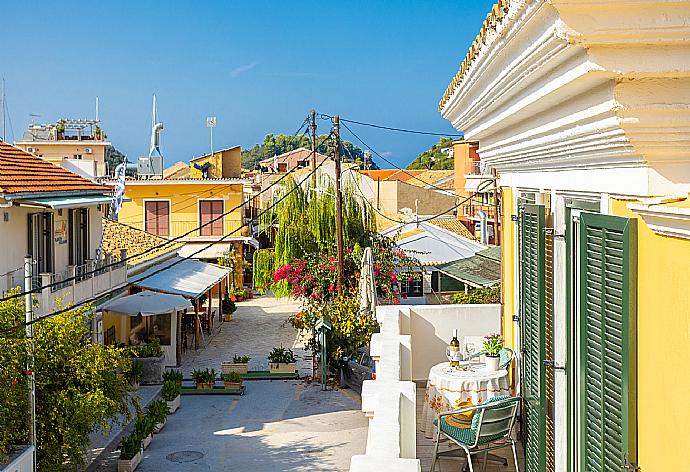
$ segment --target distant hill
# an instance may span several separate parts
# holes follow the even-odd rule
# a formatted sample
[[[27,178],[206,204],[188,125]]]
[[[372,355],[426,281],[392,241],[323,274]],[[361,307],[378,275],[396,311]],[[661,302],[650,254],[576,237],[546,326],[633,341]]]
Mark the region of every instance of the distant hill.
[[[254,169],[259,161],[294,150],[300,147],[311,149],[311,143],[309,138],[303,135],[297,136],[280,134],[280,135],[267,134],[264,139],[264,142],[256,145],[249,149],[242,151],[242,167],[246,169]],[[362,167],[364,158],[364,152],[362,149],[348,141],[343,141],[343,162],[356,162]],[[326,139],[326,135],[321,135],[317,137],[317,143],[323,143],[318,147],[317,152],[327,156],[332,156],[334,148],[332,139]],[[370,169],[375,170],[379,169],[373,161],[368,163]]]
[[[422,153],[407,166],[407,169],[412,170],[419,169],[442,170],[452,170],[454,167],[454,161],[452,156],[448,153],[443,151],[446,149],[452,149],[453,140],[449,138],[441,138],[439,142],[435,144],[428,150]]]

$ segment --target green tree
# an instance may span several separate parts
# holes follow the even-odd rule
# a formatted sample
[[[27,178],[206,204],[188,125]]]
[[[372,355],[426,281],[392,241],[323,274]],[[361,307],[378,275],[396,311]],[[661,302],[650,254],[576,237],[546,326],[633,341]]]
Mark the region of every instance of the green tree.
[[[453,295],[452,299],[453,303],[460,304],[493,304],[500,303],[500,287],[488,287],[484,288],[476,288],[471,290],[467,293],[459,292]]]
[[[63,313],[34,324],[36,392],[36,411],[38,470],[45,471],[63,470],[64,464],[83,465],[85,451],[89,444],[89,435],[99,426],[107,430],[109,421],[115,421],[119,414],[129,419],[131,406],[136,406],[130,394],[132,388],[125,378],[131,364],[123,349],[92,343],[89,329],[93,308],[87,307]],[[0,457],[8,451],[11,444],[28,444],[28,390],[25,369],[27,354],[27,343],[24,330],[20,329],[0,336]],[[0,302],[0,330],[6,330],[24,321],[24,303],[22,297]]]
[[[264,139],[263,143],[257,144],[249,149],[242,151],[242,166],[246,169],[254,169],[259,161],[303,147],[307,149],[311,149],[311,145],[310,138],[304,135],[295,136],[291,135],[279,135],[267,134]],[[343,150],[342,155],[343,162],[355,162],[362,166],[364,161],[364,151],[359,147],[348,141],[342,141]],[[334,148],[333,139],[326,139],[327,135],[319,135],[317,138],[317,143],[321,143],[316,151],[324,155],[332,155]],[[375,170],[379,168],[372,161],[368,161],[368,167]]]
[[[113,175],[116,167],[123,162],[126,156],[120,151],[111,145],[105,148],[105,152],[104,159],[107,165],[109,175]]]
[[[453,139],[442,137],[439,142],[435,144],[428,150],[423,152],[408,165],[406,169],[413,170],[419,169],[442,170],[450,170],[454,168],[454,160],[447,150],[453,148]]]

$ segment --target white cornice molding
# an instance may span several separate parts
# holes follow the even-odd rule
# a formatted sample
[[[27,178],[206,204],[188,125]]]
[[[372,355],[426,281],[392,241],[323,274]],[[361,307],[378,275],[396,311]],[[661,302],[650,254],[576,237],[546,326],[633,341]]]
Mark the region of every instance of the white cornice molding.
[[[641,216],[644,221],[653,232],[657,234],[685,239],[690,239],[690,208],[672,207],[657,205],[637,203],[631,203],[626,206],[631,211]]]

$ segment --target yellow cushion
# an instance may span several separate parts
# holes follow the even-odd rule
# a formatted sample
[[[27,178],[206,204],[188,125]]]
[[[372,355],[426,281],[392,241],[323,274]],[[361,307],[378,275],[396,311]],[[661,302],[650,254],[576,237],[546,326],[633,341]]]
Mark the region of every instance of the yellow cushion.
[[[460,413],[446,416],[445,419],[447,423],[451,426],[458,428],[469,428],[471,425],[472,419],[474,415],[474,411],[464,413]],[[469,399],[464,401],[457,401],[454,405],[454,409],[459,409],[469,407],[474,405]]]

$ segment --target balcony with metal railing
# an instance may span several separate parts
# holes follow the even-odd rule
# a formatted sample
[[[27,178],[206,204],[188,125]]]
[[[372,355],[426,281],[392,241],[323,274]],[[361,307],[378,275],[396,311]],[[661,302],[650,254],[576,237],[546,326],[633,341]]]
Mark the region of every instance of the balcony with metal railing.
[[[200,221],[196,220],[173,220],[169,222],[167,234],[163,231],[154,232],[151,228],[146,228],[145,222],[125,222],[130,226],[134,227],[141,230],[145,230],[164,237],[177,237],[186,234],[182,240],[190,240],[200,238],[205,239],[224,236],[229,234],[237,237],[250,235],[247,227],[243,227],[243,221],[239,219],[222,218],[224,220],[208,224],[199,230]]]
[[[479,211],[483,211],[487,216],[487,221],[495,221],[496,217],[496,208],[492,205],[472,203],[464,204],[460,209],[460,215],[472,220],[477,220],[477,221],[481,219]]]
[[[491,171],[485,163],[479,160],[471,160],[466,162],[465,171],[465,175],[470,176],[476,176],[491,175]]]

